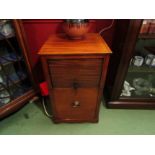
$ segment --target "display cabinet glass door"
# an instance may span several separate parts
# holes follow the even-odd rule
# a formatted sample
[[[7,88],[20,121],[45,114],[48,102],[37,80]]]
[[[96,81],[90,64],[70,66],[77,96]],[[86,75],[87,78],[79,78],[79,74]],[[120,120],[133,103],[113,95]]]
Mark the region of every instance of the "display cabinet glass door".
[[[143,25],[142,23],[141,29],[138,36],[134,50],[134,54],[130,60],[127,73],[124,81],[122,90],[120,95],[120,99],[125,99],[123,98],[132,99],[130,98],[137,99],[155,99],[155,20],[143,20]]]
[[[0,20],[0,108],[5,105],[10,103],[14,100],[21,96],[32,88],[31,80],[29,78],[27,70],[25,61],[18,41],[12,20]]]

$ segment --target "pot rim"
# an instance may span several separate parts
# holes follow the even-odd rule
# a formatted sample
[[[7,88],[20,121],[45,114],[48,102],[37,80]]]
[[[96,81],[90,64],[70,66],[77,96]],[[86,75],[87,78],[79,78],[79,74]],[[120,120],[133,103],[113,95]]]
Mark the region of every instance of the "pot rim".
[[[74,24],[87,23],[89,23],[89,20],[87,19],[65,19],[64,21],[65,23]]]

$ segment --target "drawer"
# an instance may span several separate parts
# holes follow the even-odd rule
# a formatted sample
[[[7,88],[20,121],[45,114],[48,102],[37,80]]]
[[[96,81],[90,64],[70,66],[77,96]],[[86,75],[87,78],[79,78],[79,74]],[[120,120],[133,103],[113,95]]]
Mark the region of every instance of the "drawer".
[[[64,89],[57,88],[53,90],[53,96],[52,94],[55,110],[55,116],[54,116],[56,120],[68,121],[70,122],[71,121],[92,121],[96,119],[97,102],[98,94],[98,90],[94,88],[89,89],[81,88],[76,91],[72,89],[62,88]]]
[[[68,59],[64,60],[48,60],[48,64],[49,68],[51,82],[53,87],[56,88],[67,88],[74,87],[75,85],[80,88],[83,87],[96,87],[99,85],[102,67],[102,59]]]

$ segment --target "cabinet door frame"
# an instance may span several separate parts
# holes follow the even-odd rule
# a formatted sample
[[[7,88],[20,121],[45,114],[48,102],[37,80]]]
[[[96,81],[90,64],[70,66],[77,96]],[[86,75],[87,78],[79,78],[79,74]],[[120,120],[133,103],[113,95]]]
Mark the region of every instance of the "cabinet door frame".
[[[122,54],[121,58],[117,72],[117,73],[114,84],[112,92],[112,95],[111,100],[118,100],[119,97],[121,93],[124,81],[128,70],[128,66],[130,62],[130,60],[133,55],[134,51],[134,46],[135,48],[137,38],[141,27],[142,21],[143,20],[130,20],[129,27],[125,40],[125,42],[122,49]]]
[[[21,96],[7,104],[1,107],[0,108],[0,119],[2,119],[14,112],[21,108],[25,104],[38,93],[34,80],[33,72],[32,71],[32,67],[30,63],[29,58],[30,56],[28,54],[28,47],[25,35],[24,30],[22,23],[22,20],[13,19],[12,21],[16,34],[17,40],[21,49],[22,49],[22,53],[24,57],[26,64],[27,69],[29,77],[32,83],[32,87],[34,87],[29,91],[25,93]]]
[[[15,19],[14,18],[13,23],[17,36],[16,36],[19,43],[19,45],[22,50],[25,61],[27,65],[26,65],[28,72],[28,73],[30,76],[31,82],[34,84],[32,85],[36,87],[36,85],[34,81],[34,77],[32,69],[32,66],[29,60],[30,56],[28,51],[29,51],[28,45],[25,34],[24,29],[22,24],[22,20],[19,20]]]

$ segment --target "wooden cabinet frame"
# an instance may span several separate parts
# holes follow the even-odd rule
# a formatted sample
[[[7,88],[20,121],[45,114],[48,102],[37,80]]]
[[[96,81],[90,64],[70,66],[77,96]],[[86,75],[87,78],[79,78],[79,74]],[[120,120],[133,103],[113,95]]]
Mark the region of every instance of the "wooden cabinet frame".
[[[145,108],[150,109],[155,108],[155,100],[146,98],[142,99],[136,99],[130,98],[132,99],[126,99],[122,97],[119,99],[120,93],[121,95],[121,90],[128,70],[128,66],[130,62],[130,60],[134,53],[134,49],[139,33],[142,23],[143,20],[117,20],[115,36],[114,35],[113,45],[112,49],[113,53],[110,60],[109,66],[106,83],[104,93],[105,91],[106,97],[105,95],[106,103],[107,107],[112,108]]]

